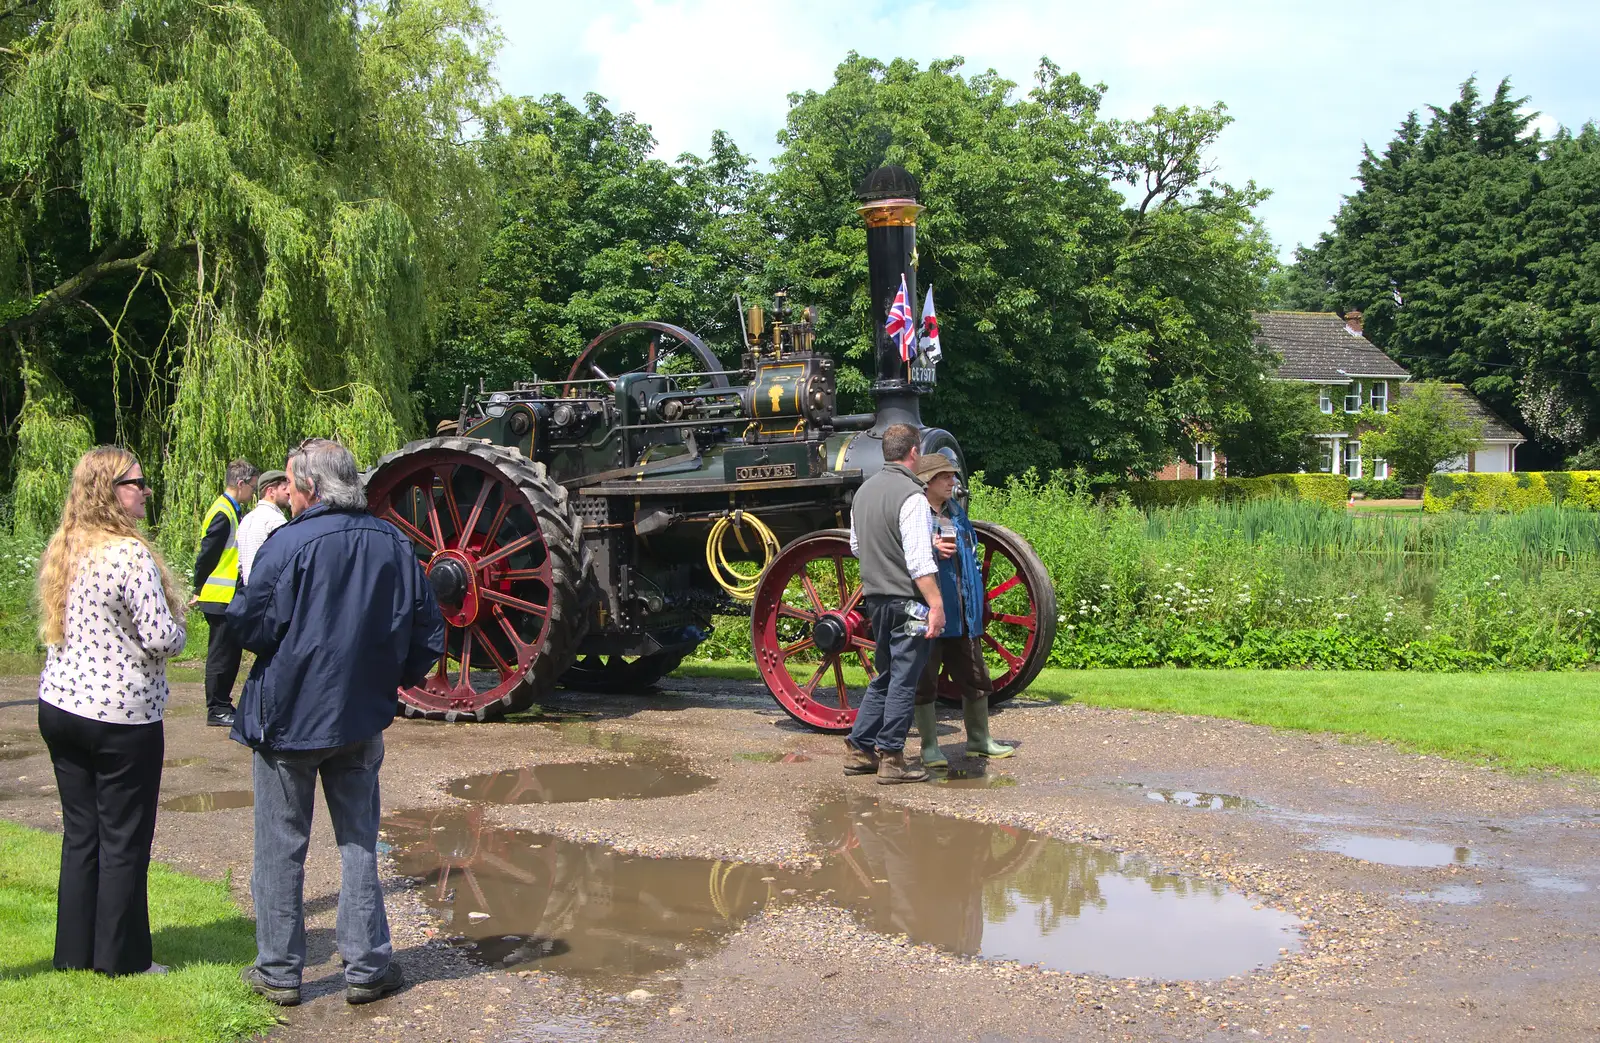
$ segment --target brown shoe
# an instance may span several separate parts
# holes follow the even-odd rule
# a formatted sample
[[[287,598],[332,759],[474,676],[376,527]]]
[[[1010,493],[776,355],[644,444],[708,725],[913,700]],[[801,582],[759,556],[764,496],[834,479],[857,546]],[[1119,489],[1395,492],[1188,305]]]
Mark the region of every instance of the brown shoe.
[[[846,759],[844,769],[844,774],[850,776],[874,774],[879,770],[879,757],[874,753],[862,752],[846,738]]]
[[[920,764],[908,768],[902,751],[888,751],[880,750],[877,777],[877,783],[887,785],[927,781],[928,773]]]

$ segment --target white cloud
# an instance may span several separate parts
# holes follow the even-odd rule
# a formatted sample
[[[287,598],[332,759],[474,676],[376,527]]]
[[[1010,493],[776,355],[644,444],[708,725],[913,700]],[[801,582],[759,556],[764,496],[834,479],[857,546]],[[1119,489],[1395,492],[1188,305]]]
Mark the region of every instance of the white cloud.
[[[1155,105],[1227,103],[1236,120],[1217,149],[1222,176],[1237,183],[1251,178],[1275,191],[1261,213],[1286,256],[1296,242],[1315,240],[1347,191],[1364,141],[1380,148],[1409,110],[1452,101],[1461,81],[1476,73],[1487,91],[1506,74],[1548,122],[1576,126],[1600,113],[1600,88],[1590,72],[1589,44],[1600,29],[1600,5],[1574,0],[1507,9],[1488,0],[1440,4],[1351,0],[1335,6],[1274,0],[1200,4],[1167,0],[1115,4],[1040,0],[887,3],[883,0],[606,0],[564,5],[490,0],[508,41],[498,64],[504,88],[515,93],[598,93],[653,126],[662,156],[704,150],[714,129],[726,129],[742,148],[765,160],[774,155],[790,92],[827,89],[835,66],[852,49],[881,59],[965,56],[969,73],[992,68],[1026,87],[1041,55],[1108,87],[1107,113],[1136,118]]]

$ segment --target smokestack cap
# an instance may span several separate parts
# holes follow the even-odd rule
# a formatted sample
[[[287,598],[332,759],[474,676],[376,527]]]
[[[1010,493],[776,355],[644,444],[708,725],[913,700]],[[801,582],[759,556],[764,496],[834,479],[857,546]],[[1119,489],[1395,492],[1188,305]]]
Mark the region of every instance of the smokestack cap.
[[[858,200],[867,203],[890,199],[917,199],[920,191],[920,186],[917,178],[899,165],[884,165],[872,171],[862,182],[855,193]]]

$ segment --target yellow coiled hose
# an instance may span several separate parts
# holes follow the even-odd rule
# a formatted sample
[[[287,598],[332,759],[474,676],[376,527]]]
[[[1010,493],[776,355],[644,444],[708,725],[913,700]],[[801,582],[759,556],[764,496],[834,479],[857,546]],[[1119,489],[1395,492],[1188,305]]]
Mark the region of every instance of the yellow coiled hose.
[[[754,515],[737,510],[717,519],[708,533],[706,544],[706,562],[713,577],[721,588],[736,600],[749,601],[754,599],[761,573],[781,549],[775,533]],[[725,541],[730,530],[746,555],[751,549],[741,528],[748,524],[759,538],[762,548],[762,562],[753,574],[747,575],[734,567],[725,554]]]

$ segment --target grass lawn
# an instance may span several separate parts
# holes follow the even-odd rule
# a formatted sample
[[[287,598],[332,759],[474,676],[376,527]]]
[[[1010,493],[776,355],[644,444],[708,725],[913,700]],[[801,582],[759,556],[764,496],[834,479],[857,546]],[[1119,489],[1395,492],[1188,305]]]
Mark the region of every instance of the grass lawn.
[[[1525,672],[1461,673],[1140,669],[1087,671],[1046,669],[1028,691],[1030,695],[1097,706],[1171,712],[1233,719],[1269,726],[1384,740],[1410,749],[1515,769],[1555,768],[1600,774],[1600,672]],[[749,664],[688,662],[678,672],[693,676],[758,678]]]
[[[253,924],[234,907],[223,885],[198,879],[156,865],[151,868],[150,897],[155,959],[172,967],[170,975],[108,978],[89,972],[56,972],[51,968],[60,837],[0,820],[0,979],[0,1037],[10,1043],[80,1043],[161,1041],[165,1043],[230,1043],[270,1028],[277,1022],[271,1008],[240,983],[238,970],[255,956]]]

